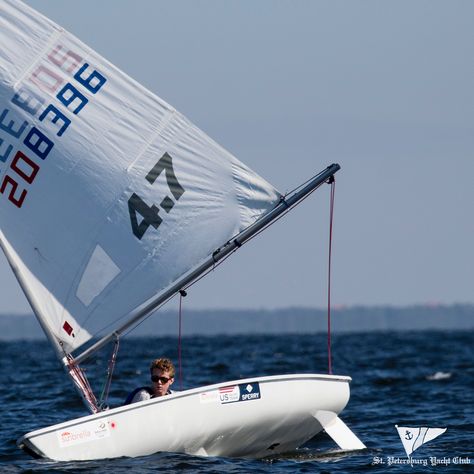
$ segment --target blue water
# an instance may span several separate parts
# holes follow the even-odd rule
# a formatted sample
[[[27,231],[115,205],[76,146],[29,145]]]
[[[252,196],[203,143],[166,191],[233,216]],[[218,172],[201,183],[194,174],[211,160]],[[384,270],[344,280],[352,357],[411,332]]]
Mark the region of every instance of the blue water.
[[[293,453],[264,460],[251,460],[195,457],[181,454],[161,453],[136,459],[126,458],[87,462],[55,462],[33,459],[16,447],[15,440],[26,432],[87,414],[70,382],[66,378],[46,341],[0,343],[0,372],[2,419],[0,430],[0,472],[57,473],[130,473],[173,472],[184,469],[188,472],[218,473],[315,472],[424,472],[428,470],[447,472],[466,472],[474,470],[474,334],[467,332],[425,332],[403,332],[367,333],[333,336],[333,373],[352,376],[351,399],[341,416],[367,446],[367,450],[345,453],[340,451],[324,432]],[[249,376],[294,373],[323,373],[327,372],[326,335],[286,335],[282,336],[187,337],[183,341],[183,386],[187,388]],[[122,342],[109,401],[111,406],[118,405],[135,386],[146,384],[149,360],[164,354],[176,360],[177,342],[176,338],[151,338],[147,339],[127,339]],[[414,465],[399,464],[407,459],[394,424],[405,426],[448,427],[448,432],[418,449],[413,455]],[[88,376],[99,392],[103,379],[104,359],[88,367]],[[177,375],[174,388],[179,389],[179,379]],[[440,371],[444,376],[433,376]]]

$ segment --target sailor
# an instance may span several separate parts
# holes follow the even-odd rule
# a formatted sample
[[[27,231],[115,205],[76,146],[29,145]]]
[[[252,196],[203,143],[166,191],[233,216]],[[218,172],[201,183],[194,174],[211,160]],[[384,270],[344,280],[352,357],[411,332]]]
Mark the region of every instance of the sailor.
[[[170,389],[170,387],[174,381],[175,368],[171,360],[164,358],[160,358],[153,361],[150,366],[150,372],[152,385],[151,387],[147,386],[137,388],[129,394],[124,404],[134,403],[152,398],[159,397],[173,393]]]

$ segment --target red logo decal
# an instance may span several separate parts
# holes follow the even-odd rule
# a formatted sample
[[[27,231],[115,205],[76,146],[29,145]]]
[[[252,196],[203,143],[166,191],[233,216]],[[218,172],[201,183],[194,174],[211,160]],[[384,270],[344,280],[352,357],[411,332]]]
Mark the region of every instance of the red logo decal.
[[[72,335],[74,338],[75,336],[73,332],[73,328],[66,320],[63,325],[63,328],[70,337]]]

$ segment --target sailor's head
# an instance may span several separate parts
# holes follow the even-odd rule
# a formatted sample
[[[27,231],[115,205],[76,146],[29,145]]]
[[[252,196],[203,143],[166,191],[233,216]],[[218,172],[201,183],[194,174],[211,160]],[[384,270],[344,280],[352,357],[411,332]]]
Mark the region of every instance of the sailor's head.
[[[168,392],[169,388],[174,381],[175,370],[174,366],[170,359],[165,358],[161,358],[153,361],[150,366],[150,371],[151,379],[155,396],[163,396]]]

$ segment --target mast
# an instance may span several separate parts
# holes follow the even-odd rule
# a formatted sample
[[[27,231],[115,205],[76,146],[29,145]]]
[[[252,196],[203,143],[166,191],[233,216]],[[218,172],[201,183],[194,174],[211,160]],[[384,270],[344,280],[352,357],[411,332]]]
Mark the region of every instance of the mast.
[[[302,189],[282,198],[275,208],[268,212],[221,247],[215,250],[200,266],[181,277],[170,287],[145,304],[137,308],[129,314],[126,322],[111,333],[105,336],[83,352],[74,358],[74,363],[79,364],[105,345],[135,325],[186,286],[198,278],[214,265],[238,248],[298,203],[335,174],[340,168],[340,164],[332,164],[309,181]]]

